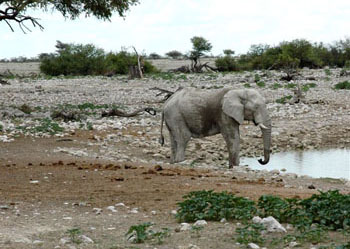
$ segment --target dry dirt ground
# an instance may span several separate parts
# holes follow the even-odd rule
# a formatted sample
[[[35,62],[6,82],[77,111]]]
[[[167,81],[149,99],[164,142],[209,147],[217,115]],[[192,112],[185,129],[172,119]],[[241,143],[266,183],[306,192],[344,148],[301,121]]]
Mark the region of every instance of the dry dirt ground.
[[[211,222],[200,231],[192,231],[176,232],[179,224],[174,217],[173,210],[177,210],[177,204],[183,196],[191,191],[204,190],[227,191],[256,200],[263,194],[272,194],[284,197],[295,197],[304,198],[316,193],[318,189],[339,189],[344,193],[350,193],[350,187],[342,181],[334,179],[320,179],[300,178],[289,181],[278,176],[270,180],[254,177],[254,172],[233,173],[226,169],[202,169],[182,164],[121,162],[88,157],[76,157],[70,154],[52,152],[58,147],[71,148],[84,148],[89,141],[93,141],[97,135],[102,137],[114,132],[113,130],[93,131],[76,131],[63,139],[55,137],[43,138],[26,137],[22,136],[9,143],[0,143],[0,248],[108,248],[203,248],[243,248],[235,242],[235,228],[240,225],[235,222],[222,223],[218,222]],[[170,229],[170,237],[165,238],[163,244],[159,245],[152,241],[141,244],[133,244],[126,239],[125,235],[130,226],[140,224],[146,222],[154,222],[153,230]],[[339,138],[349,139],[347,124],[339,121],[339,130],[333,127],[333,133],[329,136],[326,130],[320,129],[319,133],[324,135],[324,143],[338,147],[349,146]],[[128,148],[127,155],[142,155],[146,161],[150,158],[137,149],[133,149],[126,143],[120,142],[117,146],[121,148]],[[280,150],[288,150],[288,140],[282,138],[286,135],[282,131],[278,146]],[[72,240],[74,228],[87,237]],[[284,120],[275,118],[275,126],[284,126]],[[138,128],[130,125],[129,129],[134,129],[132,134],[138,134]],[[302,248],[310,248],[312,244],[306,243]],[[295,120],[301,125],[308,120]],[[341,237],[338,242],[346,242],[347,238]],[[303,133],[297,133],[295,137],[302,137]],[[312,185],[317,189],[308,189]],[[140,128],[141,134],[144,128]]]

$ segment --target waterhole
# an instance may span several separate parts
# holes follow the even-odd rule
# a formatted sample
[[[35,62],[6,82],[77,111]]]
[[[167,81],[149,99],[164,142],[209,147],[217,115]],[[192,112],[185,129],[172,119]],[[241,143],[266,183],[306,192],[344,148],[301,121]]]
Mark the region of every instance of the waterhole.
[[[278,170],[285,169],[287,173],[295,173],[299,175],[306,175],[317,178],[324,177],[350,179],[350,149],[326,149],[328,150],[306,151],[280,152],[271,155],[270,162],[266,165],[260,165],[257,160],[257,158],[241,158],[241,165],[247,165],[253,169],[261,170],[265,169],[269,170],[278,169]]]

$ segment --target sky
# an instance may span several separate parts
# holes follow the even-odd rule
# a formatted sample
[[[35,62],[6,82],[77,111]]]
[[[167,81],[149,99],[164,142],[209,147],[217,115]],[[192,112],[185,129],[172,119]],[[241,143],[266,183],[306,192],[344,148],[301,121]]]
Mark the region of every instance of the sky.
[[[54,52],[56,41],[59,40],[65,43],[86,44],[91,43],[104,50],[116,52],[128,47],[132,51],[131,46],[135,46],[138,51],[148,54],[155,53],[162,55],[172,50],[177,50],[183,53],[190,51],[192,46],[190,39],[194,36],[201,36],[208,40],[213,46],[211,54],[216,55],[222,54],[224,49],[232,49],[238,54],[246,53],[252,44],[263,44],[276,45],[282,41],[290,41],[294,39],[306,39],[312,42],[319,42],[330,43],[350,36],[350,0],[202,0],[141,0],[138,5],[133,7],[126,13],[126,17],[122,18],[115,14],[110,21],[102,21],[92,17],[86,18],[82,16],[76,20],[64,19],[60,13],[53,12],[29,11],[34,16],[40,18],[40,22],[44,27],[43,31],[37,28],[31,28],[32,32],[23,33],[17,25],[13,24],[15,32],[11,31],[5,22],[0,22],[0,59],[23,56],[28,57],[34,57],[41,53],[47,53]]]

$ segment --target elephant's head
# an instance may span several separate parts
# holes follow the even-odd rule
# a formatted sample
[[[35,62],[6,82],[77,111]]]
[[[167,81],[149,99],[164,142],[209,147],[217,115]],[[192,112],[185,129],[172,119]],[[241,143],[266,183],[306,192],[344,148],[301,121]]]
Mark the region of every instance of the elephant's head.
[[[269,115],[267,111],[266,104],[264,99],[256,90],[250,89],[243,90],[232,90],[227,92],[224,96],[222,104],[223,112],[227,115],[231,117],[240,124],[242,124],[244,120],[254,121],[253,122],[260,127],[263,135],[264,151],[264,160],[259,159],[259,163],[264,165],[268,163],[270,156],[271,134],[271,121]]]

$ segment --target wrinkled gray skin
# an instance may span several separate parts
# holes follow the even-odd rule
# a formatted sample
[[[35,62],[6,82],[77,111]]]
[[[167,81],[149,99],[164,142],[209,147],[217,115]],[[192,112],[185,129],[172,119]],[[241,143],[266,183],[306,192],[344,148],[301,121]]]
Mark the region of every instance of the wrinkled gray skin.
[[[171,143],[171,162],[174,163],[183,161],[185,156],[185,151],[187,144],[191,137],[197,138],[214,135],[220,133],[222,134],[227,145],[229,156],[229,167],[231,168],[235,165],[239,165],[240,135],[239,132],[239,126],[245,120],[253,121],[257,125],[259,125],[262,131],[264,148],[264,160],[258,160],[262,164],[268,164],[270,156],[271,132],[271,123],[264,99],[256,90],[248,89],[237,90],[229,89],[204,90],[193,88],[185,88],[174,93],[165,103],[162,115],[161,132],[161,143],[164,144],[164,138],[162,132],[164,119],[169,132]]]

